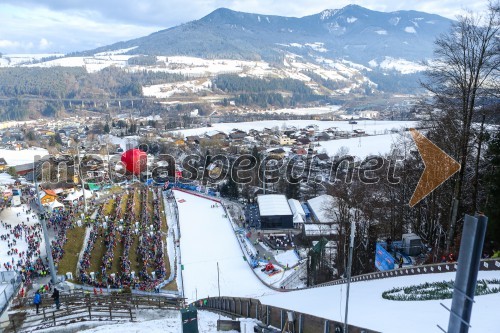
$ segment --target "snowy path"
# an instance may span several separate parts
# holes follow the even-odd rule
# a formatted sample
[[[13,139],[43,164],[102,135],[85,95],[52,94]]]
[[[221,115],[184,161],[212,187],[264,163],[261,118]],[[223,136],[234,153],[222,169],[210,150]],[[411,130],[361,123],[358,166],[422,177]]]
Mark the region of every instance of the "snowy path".
[[[417,285],[426,282],[449,281],[454,279],[456,273],[440,273],[409,276],[352,283],[350,291],[349,316],[349,323],[366,328],[384,332],[403,332],[408,333],[439,332],[437,324],[447,329],[449,314],[439,303],[441,302],[450,309],[452,299],[437,301],[391,301],[382,298],[381,293],[394,287]],[[264,304],[268,304],[343,322],[344,316],[345,297],[346,285],[337,285],[265,296],[258,299]],[[500,293],[475,297],[471,320],[472,327],[468,332],[475,333],[498,333],[500,325],[500,316],[498,316],[498,309],[500,302]],[[493,278],[500,279],[500,271],[481,271],[477,279]]]
[[[13,227],[23,223],[28,226],[39,225],[38,216],[33,217],[33,212],[27,215],[26,210],[30,209],[26,204],[20,205],[22,206],[5,208],[0,214],[0,220],[9,224]],[[8,255],[9,250],[7,241],[0,241],[0,270],[4,270],[3,264],[8,261],[12,263],[13,257],[16,263],[19,259],[19,255]],[[16,245],[12,247],[15,248],[20,252],[26,252],[28,249],[28,244],[25,238],[25,233],[23,230],[23,236],[16,240]],[[40,244],[41,256],[43,257],[46,255],[45,244],[43,237]],[[11,232],[9,229],[7,229],[0,225],[0,235],[5,235]],[[9,240],[11,243],[14,238],[12,234]],[[17,216],[18,212],[20,216]]]
[[[229,221],[223,217],[224,211],[222,207],[212,208],[213,201],[179,191],[174,191],[178,206],[181,234],[180,244],[182,257],[184,290],[188,302],[205,297],[218,295],[217,272],[217,262],[219,263],[220,277],[220,292],[222,296],[256,297],[276,292],[267,287],[257,278],[248,265],[243,259],[243,255]]]

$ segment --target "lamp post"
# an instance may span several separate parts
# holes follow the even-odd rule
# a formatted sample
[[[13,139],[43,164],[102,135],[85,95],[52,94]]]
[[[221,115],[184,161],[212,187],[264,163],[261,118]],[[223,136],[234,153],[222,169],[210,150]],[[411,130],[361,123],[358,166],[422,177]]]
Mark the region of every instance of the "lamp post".
[[[54,285],[57,284],[57,280],[55,267],[51,249],[51,247],[46,224],[44,208],[42,206],[39,189],[38,188],[38,184],[37,179],[38,175],[37,172],[37,168],[38,164],[34,162],[34,170],[33,174],[34,174],[35,189],[37,196],[38,207],[40,214],[40,222],[42,226],[42,229],[45,243],[46,253],[48,259],[49,265],[49,269],[51,276],[51,280]]]

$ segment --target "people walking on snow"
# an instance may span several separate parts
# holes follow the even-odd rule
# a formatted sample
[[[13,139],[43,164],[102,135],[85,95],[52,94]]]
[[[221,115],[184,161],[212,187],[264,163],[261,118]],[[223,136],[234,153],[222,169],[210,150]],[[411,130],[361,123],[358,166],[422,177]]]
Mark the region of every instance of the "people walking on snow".
[[[42,299],[41,298],[40,292],[37,290],[34,296],[34,298],[33,302],[36,308],[36,314],[40,313],[39,312],[39,307],[41,303]]]

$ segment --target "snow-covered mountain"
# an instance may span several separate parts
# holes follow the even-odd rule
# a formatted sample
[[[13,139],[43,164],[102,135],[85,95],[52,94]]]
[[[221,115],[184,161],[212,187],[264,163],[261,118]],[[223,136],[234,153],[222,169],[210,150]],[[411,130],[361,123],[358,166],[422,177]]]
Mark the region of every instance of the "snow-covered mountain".
[[[198,20],[157,32],[147,36],[65,56],[55,55],[45,59],[32,58],[28,55],[4,55],[0,62],[0,67],[21,66],[51,67],[56,66],[85,68],[90,73],[112,66],[126,68],[130,72],[146,70],[167,72],[185,75],[190,81],[183,84],[165,84],[143,88],[145,95],[166,98],[178,93],[194,93],[207,90],[209,80],[219,74],[236,74],[241,76],[290,78],[303,81],[319,94],[336,95],[372,93],[376,91],[399,93],[415,93],[419,87],[418,82],[425,67],[418,62],[432,57],[434,40],[440,34],[448,30],[452,21],[441,16],[414,11],[401,11],[388,13],[374,11],[355,5],[350,5],[341,9],[325,10],[317,14],[299,18],[247,13],[221,8]]]
[[[394,59],[404,59],[408,61],[419,61],[432,56],[433,43],[436,36],[448,29],[452,21],[440,16],[416,11],[378,12],[355,5],[350,5],[341,9],[327,10],[317,14],[300,18],[247,13],[221,8],[198,20],[154,33],[148,36],[103,47],[85,53],[90,54],[134,47],[129,53],[134,54],[165,55],[182,55],[209,58],[223,58],[252,60],[281,61],[283,54],[290,52],[307,57],[342,58],[368,66],[370,61],[381,63],[388,57]]]

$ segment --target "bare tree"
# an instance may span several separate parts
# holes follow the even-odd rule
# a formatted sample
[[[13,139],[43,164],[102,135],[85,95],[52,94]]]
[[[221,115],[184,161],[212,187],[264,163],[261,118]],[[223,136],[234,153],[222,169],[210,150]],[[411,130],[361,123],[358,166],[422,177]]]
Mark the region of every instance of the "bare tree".
[[[429,82],[423,85],[434,95],[434,106],[442,111],[438,114],[438,119],[449,118],[448,128],[438,128],[443,132],[449,131],[456,132],[457,150],[451,153],[459,160],[461,168],[455,179],[447,245],[448,250],[453,240],[459,205],[462,199],[462,193],[468,162],[470,158],[471,125],[475,112],[488,98],[494,89],[495,79],[499,76],[500,54],[498,35],[500,19],[499,2],[490,3],[488,13],[483,18],[470,12],[463,16],[459,16],[457,22],[453,24],[450,32],[439,37],[435,43],[436,47],[435,51],[436,61],[432,62],[428,74]],[[437,126],[442,127],[443,123],[438,121]],[[466,212],[472,213],[469,209],[465,208]]]

